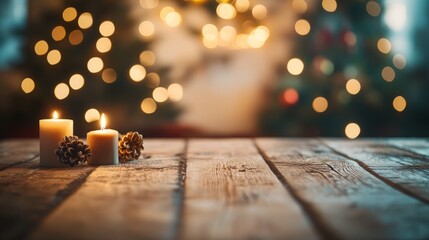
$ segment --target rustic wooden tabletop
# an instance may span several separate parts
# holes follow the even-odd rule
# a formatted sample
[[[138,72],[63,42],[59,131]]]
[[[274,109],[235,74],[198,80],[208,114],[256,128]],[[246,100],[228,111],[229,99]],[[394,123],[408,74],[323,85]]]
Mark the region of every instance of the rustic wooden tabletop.
[[[337,139],[296,139],[263,138],[259,139],[146,139],[144,155],[138,160],[115,166],[84,166],[49,169],[39,167],[38,140],[3,140],[0,145],[0,239],[30,238],[35,239],[270,239],[429,239],[429,141],[425,139],[387,139],[350,141]]]

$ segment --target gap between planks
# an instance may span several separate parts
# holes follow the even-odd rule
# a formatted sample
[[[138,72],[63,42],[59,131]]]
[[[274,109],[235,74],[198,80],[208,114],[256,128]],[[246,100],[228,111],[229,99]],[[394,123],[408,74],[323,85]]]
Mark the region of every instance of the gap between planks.
[[[261,148],[256,142],[255,138],[252,139],[253,144],[270,169],[277,178],[282,184],[286,190],[289,192],[292,197],[298,204],[302,209],[305,214],[322,239],[341,239],[335,231],[330,227],[321,219],[319,215],[313,208],[313,207],[300,197],[296,193],[290,186],[287,181],[276,166],[273,163],[265,152]]]
[[[351,160],[355,162],[362,168],[370,174],[383,182],[394,189],[400,192],[421,202],[425,204],[429,204],[429,200],[426,199],[414,193],[408,189],[382,176],[373,170],[367,165],[363,162],[346,154],[341,152],[327,144],[321,139],[317,139],[319,142],[325,146],[330,149],[335,153],[346,158]],[[402,151],[403,149],[386,143],[386,144]],[[410,153],[411,153],[415,156],[420,157],[420,156],[413,152],[409,151],[404,151]],[[426,159],[428,158],[424,158],[422,159]]]

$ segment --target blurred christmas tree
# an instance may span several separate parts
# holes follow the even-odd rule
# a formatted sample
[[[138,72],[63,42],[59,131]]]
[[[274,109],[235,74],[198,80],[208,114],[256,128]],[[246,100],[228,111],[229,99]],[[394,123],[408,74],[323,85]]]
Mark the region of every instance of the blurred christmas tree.
[[[342,1],[338,3],[334,0],[315,1],[293,0],[292,6],[296,12],[301,13],[295,24],[296,39],[294,43],[294,54],[283,69],[284,74],[275,87],[270,106],[262,120],[263,129],[270,134],[292,136],[345,136],[352,138],[362,135],[377,135],[388,136],[393,129],[392,123],[400,124],[401,112],[406,108],[406,99],[401,96],[405,82],[400,80],[401,71],[405,66],[405,57],[392,54],[390,41],[386,37],[387,30],[381,20],[382,7],[376,1]],[[394,118],[400,121],[388,121]]]
[[[152,51],[147,50],[151,40],[140,35],[138,30],[139,26],[131,13],[133,5],[126,1],[106,0],[102,1],[74,1],[42,12],[39,16],[32,19],[28,26],[27,60],[23,65],[28,78],[23,81],[23,85],[35,85],[36,89],[31,96],[26,96],[27,100],[25,108],[30,109],[26,114],[44,117],[49,117],[53,109],[57,108],[65,116],[80,116],[75,121],[81,134],[99,125],[89,125],[83,123],[98,120],[99,115],[102,111],[115,116],[109,119],[111,126],[115,126],[115,122],[127,122],[127,116],[151,114],[156,111],[156,103],[152,97],[153,88],[160,86],[159,69],[155,69],[154,65],[156,58]],[[150,125],[150,121],[160,122],[177,114],[170,103],[166,103],[162,108],[158,108],[157,112],[152,117],[146,116],[145,122],[146,126]],[[32,98],[36,101],[30,103],[28,98]]]

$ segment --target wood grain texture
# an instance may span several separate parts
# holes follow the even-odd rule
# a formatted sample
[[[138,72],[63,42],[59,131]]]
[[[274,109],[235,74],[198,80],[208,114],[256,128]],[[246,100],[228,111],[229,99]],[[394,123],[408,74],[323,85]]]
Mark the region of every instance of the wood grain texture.
[[[411,195],[425,203],[429,204],[429,161],[414,154],[388,145],[380,141],[362,140],[349,141],[341,140],[326,140],[325,143],[336,151],[346,156],[359,162],[362,166],[366,168],[376,176],[383,180],[388,184],[407,194]]]
[[[32,139],[17,139],[13,140],[2,140],[0,143],[0,170],[2,170],[13,165],[28,161],[33,159],[38,156],[39,148],[39,141]]]
[[[420,155],[428,159],[429,162],[429,140],[425,139],[418,139],[400,138],[398,139],[387,139],[383,141],[387,142],[387,143],[397,147]]]
[[[187,156],[187,168],[185,186],[185,195],[180,238],[186,239],[315,239],[317,235],[302,210],[271,171],[266,163],[258,153],[251,140],[247,139],[199,139],[190,141]]]
[[[40,159],[36,158],[28,162],[12,166],[0,172],[0,239],[11,239],[20,238],[26,235],[34,226],[38,224],[45,215],[71,193],[92,170],[92,167],[61,168],[55,169],[42,169],[38,167]]]
[[[178,188],[178,173],[180,157],[184,150],[185,140],[146,140],[144,153],[148,158],[136,160],[123,165],[115,166],[100,166],[88,177],[83,185],[70,197],[48,216],[30,237],[32,239],[50,239],[54,238],[69,239],[139,239],[146,238],[150,239],[171,238],[175,235],[175,225],[178,220],[176,208],[180,207],[175,204],[177,196],[175,192]]]
[[[370,174],[353,161],[337,154],[316,140],[284,139],[257,139],[257,144],[282,175],[291,188],[301,200],[306,202],[315,213],[314,218],[318,218],[329,228],[337,233],[340,238],[349,239],[421,239],[429,237],[429,206],[392,188]]]

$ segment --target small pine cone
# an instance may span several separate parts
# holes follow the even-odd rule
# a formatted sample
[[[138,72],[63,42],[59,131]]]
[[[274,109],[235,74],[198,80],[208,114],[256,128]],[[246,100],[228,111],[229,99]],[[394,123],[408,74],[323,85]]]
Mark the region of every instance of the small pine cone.
[[[91,152],[87,145],[81,140],[76,136],[65,136],[62,141],[59,142],[58,147],[55,151],[56,154],[61,163],[65,164],[69,164],[71,166],[75,166],[81,163],[85,163],[90,156],[91,156]]]
[[[143,144],[143,136],[137,132],[129,132],[126,134],[121,136],[118,146],[119,153],[119,157],[122,163],[123,162],[128,161],[139,158],[143,149],[144,149]]]

